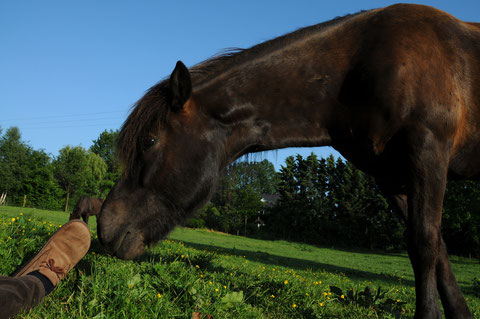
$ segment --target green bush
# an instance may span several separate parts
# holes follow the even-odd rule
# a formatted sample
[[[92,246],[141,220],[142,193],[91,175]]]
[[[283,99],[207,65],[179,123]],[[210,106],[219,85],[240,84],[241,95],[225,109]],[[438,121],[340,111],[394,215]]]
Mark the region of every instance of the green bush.
[[[199,218],[190,218],[187,222],[185,226],[191,228],[205,228],[205,222],[203,219]]]

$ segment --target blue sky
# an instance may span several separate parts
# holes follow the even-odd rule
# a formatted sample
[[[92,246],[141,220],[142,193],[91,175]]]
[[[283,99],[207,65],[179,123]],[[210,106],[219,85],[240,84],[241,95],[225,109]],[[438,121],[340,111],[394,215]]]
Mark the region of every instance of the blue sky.
[[[235,47],[245,48],[300,28],[364,9],[383,7],[395,3],[391,1],[220,1],[12,1],[1,0],[0,5],[0,125],[4,130],[11,126],[18,126],[24,140],[36,149],[42,149],[55,156],[59,149],[67,145],[81,145],[87,149],[104,129],[118,129],[126,117],[130,107],[146,90],[171,72],[177,60],[181,60],[189,67],[226,48]],[[434,6],[464,20],[480,22],[480,0],[458,0],[454,1],[419,1],[415,2]],[[278,150],[265,155],[278,169],[288,155],[300,153],[306,156],[313,151],[319,156],[338,155],[333,149],[328,148]]]

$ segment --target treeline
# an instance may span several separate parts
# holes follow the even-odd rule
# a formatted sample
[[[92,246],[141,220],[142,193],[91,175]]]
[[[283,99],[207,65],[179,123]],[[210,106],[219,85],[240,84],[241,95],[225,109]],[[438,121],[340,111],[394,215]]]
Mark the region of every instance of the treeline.
[[[229,166],[221,178],[217,190],[208,204],[194,215],[186,224],[191,227],[204,227],[224,232],[273,239],[285,239],[320,245],[343,247],[359,247],[371,249],[404,249],[404,226],[402,220],[391,209],[372,178],[340,158],[320,158],[312,154],[305,158],[299,155],[287,158],[280,171],[276,172],[272,163],[267,160],[256,162],[239,161]],[[7,193],[7,204],[57,210],[70,211],[81,195],[104,198],[120,175],[120,170],[115,160],[114,142],[118,131],[103,131],[88,150],[80,146],[65,146],[55,157],[40,150],[35,150],[22,140],[18,128],[13,127],[4,132],[0,128],[0,194]],[[465,255],[480,256],[480,182],[448,182],[444,203],[442,231],[450,253]]]
[[[114,158],[114,142],[117,131],[103,131],[88,150],[80,146],[67,146],[59,150],[59,156],[53,157],[42,150],[35,150],[21,139],[19,128],[11,127],[3,133],[0,128],[0,194],[6,194],[6,204],[11,205],[32,207],[56,210],[70,211],[78,199],[83,194],[95,197],[105,197],[119,176],[119,169]]]
[[[332,156],[325,159],[312,154],[306,158],[299,155],[287,158],[279,173],[275,172],[273,165],[266,160],[252,163],[242,162],[235,163],[228,168],[213,199],[191,219],[188,225],[194,227],[205,227],[229,233],[246,235],[272,239],[285,239],[320,245],[374,249],[405,249],[404,237],[405,227],[397,212],[393,211],[372,178],[354,167],[351,163]],[[449,182],[445,196],[442,231],[450,253],[480,257],[480,182],[465,181],[467,182]],[[262,202],[263,198],[271,201]]]
[[[345,162],[340,158],[335,160],[333,156],[319,159],[313,154],[305,158],[299,155],[287,159],[280,172],[281,181],[278,189],[281,196],[280,201],[269,211],[267,229],[278,237],[312,243],[328,245],[357,246],[369,248],[397,249],[403,247],[403,224],[396,214],[392,213],[385,198],[381,194],[372,178],[354,167],[350,162]]]

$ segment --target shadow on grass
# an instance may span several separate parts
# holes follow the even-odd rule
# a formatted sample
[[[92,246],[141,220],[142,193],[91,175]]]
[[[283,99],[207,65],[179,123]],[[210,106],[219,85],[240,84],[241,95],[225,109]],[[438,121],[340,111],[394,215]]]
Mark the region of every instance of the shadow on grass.
[[[281,256],[260,251],[255,252],[251,251],[232,248],[225,248],[219,246],[182,241],[186,247],[190,247],[211,252],[216,252],[221,255],[233,255],[241,257],[245,256],[248,260],[276,266],[281,266],[292,269],[301,270],[324,271],[337,274],[343,273],[349,278],[361,281],[380,281],[389,284],[397,284],[401,282],[407,286],[414,287],[414,280],[403,279],[398,276],[382,273],[376,273],[367,271],[344,267],[314,261]],[[137,262],[162,262],[169,263],[178,260],[178,256],[167,256],[147,251],[146,253],[134,260]],[[206,269],[220,271],[224,271],[213,266],[208,259],[200,258],[203,260],[195,260],[191,263],[198,264],[202,269]],[[91,249],[101,255],[109,255],[103,248],[97,239],[92,242]],[[387,254],[385,254],[391,256],[396,254]]]
[[[185,246],[194,248],[200,250],[215,251],[219,254],[240,256],[241,257],[245,256],[248,260],[276,266],[281,266],[298,270],[326,271],[332,273],[342,273],[352,279],[370,281],[381,281],[387,284],[398,284],[400,281],[404,284],[413,287],[415,283],[411,280],[402,279],[397,276],[386,274],[381,274],[360,270],[307,260],[281,256],[259,251],[255,252],[244,250],[225,248],[212,245],[208,245],[182,241]],[[150,254],[149,258],[157,258],[154,254]]]

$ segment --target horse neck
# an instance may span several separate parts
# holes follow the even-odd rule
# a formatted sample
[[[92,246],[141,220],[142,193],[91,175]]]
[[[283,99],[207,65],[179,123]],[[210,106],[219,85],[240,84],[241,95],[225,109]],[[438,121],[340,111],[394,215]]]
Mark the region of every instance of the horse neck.
[[[336,100],[351,57],[348,46],[331,48],[335,43],[323,43],[330,49],[320,50],[310,49],[315,43],[307,42],[290,47],[233,68],[198,88],[194,88],[194,98],[216,119],[222,122],[227,129],[226,149],[227,161],[231,161],[249,152],[262,151],[288,147],[323,146],[331,144],[329,128],[336,119],[341,107]]]

